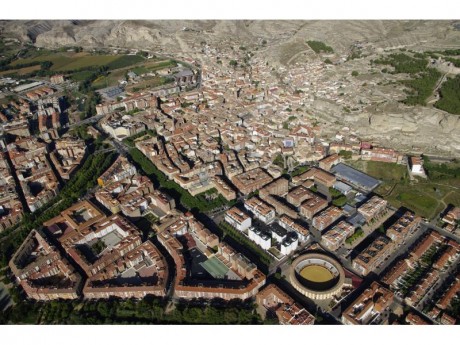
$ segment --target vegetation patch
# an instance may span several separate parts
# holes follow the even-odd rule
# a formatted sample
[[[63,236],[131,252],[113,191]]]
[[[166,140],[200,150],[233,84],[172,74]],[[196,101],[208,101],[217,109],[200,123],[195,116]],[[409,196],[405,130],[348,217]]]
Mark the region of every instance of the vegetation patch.
[[[427,67],[428,63],[426,55],[417,55],[411,56],[401,53],[389,55],[380,59],[374,60],[372,63],[384,65],[389,65],[393,67],[394,71],[387,72],[393,74],[408,73],[412,79],[401,81],[401,83],[408,87],[406,99],[402,102],[408,105],[426,105],[426,100],[431,94],[441,76],[441,73],[435,69]]]
[[[449,113],[454,114],[460,115],[460,75],[458,75],[454,78],[450,78],[441,85],[440,92],[440,100],[435,103],[435,107],[439,109],[443,110]]]
[[[333,48],[320,41],[310,40],[311,41],[307,41],[307,43],[314,52],[317,53],[317,54],[322,52],[327,53],[334,53]]]

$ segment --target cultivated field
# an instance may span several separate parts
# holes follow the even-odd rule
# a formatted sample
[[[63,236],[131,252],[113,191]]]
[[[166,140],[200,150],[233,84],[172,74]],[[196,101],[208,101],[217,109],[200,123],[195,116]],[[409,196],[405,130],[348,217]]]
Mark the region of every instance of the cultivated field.
[[[18,64],[23,64],[38,61],[40,62],[45,61],[49,61],[53,63],[51,70],[56,71],[68,71],[86,68],[92,66],[102,66],[106,65],[113,69],[125,67],[145,60],[141,56],[115,55],[90,55],[87,53],[51,53],[49,54],[45,54],[31,58],[21,59],[15,61],[10,65],[14,66]]]

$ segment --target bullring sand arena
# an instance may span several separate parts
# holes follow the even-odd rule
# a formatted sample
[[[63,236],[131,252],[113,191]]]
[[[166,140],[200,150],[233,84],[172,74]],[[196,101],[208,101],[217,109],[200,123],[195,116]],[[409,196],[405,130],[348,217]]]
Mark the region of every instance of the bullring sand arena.
[[[294,288],[307,297],[313,299],[322,300],[331,298],[341,293],[345,278],[345,274],[343,269],[339,262],[327,255],[316,253],[308,253],[298,257],[292,264],[289,275],[289,279]]]

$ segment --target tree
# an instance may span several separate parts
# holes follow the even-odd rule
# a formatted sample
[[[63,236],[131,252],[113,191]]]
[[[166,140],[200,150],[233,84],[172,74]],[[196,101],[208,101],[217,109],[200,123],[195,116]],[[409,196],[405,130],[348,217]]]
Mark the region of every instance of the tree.
[[[40,63],[41,69],[44,70],[49,70],[53,64],[51,61],[44,61]]]
[[[238,64],[239,63],[235,60],[230,60],[229,65],[234,68],[236,68]]]
[[[354,77],[358,76],[360,74],[358,72],[354,70],[355,71],[352,71],[351,75]]]

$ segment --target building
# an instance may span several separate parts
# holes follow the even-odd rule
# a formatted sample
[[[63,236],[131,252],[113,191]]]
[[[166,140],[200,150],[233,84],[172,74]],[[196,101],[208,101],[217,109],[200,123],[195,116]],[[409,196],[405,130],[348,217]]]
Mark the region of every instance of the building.
[[[368,160],[384,162],[391,163],[399,163],[402,159],[402,155],[396,151],[392,149],[376,147],[369,148],[361,148],[361,158],[364,160]]]
[[[50,82],[54,84],[61,84],[65,82],[65,78],[64,75],[60,74],[58,74],[50,77]]]
[[[256,168],[235,176],[231,178],[231,181],[240,192],[244,195],[246,195],[250,193],[260,189],[265,185],[273,181],[273,178],[267,173],[260,168]]]
[[[299,243],[298,236],[296,232],[289,232],[281,242],[280,245],[280,252],[284,255],[289,255],[295,251],[298,247]]]
[[[325,233],[321,238],[321,243],[328,249],[332,251],[336,251],[340,246],[344,244],[346,239],[354,234],[355,228],[350,224],[345,221],[341,221],[336,225]]]
[[[120,155],[110,167],[97,179],[99,186],[103,187],[107,184],[113,182],[118,182],[128,177],[136,174],[137,172],[136,168],[128,161],[126,157]]]
[[[395,264],[393,264],[382,280],[383,283],[387,285],[393,289],[396,289],[400,280],[406,273],[409,269],[410,268],[406,260],[400,260]]]
[[[442,219],[443,222],[453,225],[456,225],[460,220],[460,207],[453,207],[452,209],[448,211],[444,217]]]
[[[340,163],[335,166],[331,168],[331,172],[337,177],[337,179],[367,193],[377,188],[380,183],[380,181],[358,170],[352,168],[342,163]]]
[[[315,195],[312,191],[305,187],[301,185],[293,189],[287,194],[286,199],[289,203],[296,207],[300,206],[302,202],[315,196]]]
[[[256,218],[267,224],[269,224],[273,222],[276,216],[275,209],[257,197],[252,197],[244,202],[244,207],[248,210],[253,213]]]
[[[455,325],[456,323],[456,319],[453,317],[444,312],[441,317],[440,322],[443,325]]]
[[[55,141],[55,150],[50,153],[50,158],[58,173],[63,179],[67,180],[71,178],[80,165],[86,154],[87,147],[84,141],[80,139],[76,138],[62,138]]]
[[[154,245],[149,241],[142,242],[141,233],[133,224],[118,214],[107,217],[91,202],[84,200],[63,211],[60,215],[44,223],[47,233],[54,237],[61,247],[72,260],[85,273],[88,278],[83,289],[83,296],[88,299],[113,297],[130,298],[142,298],[148,295],[165,296],[168,273],[167,266],[165,259]]]
[[[426,177],[425,171],[423,167],[423,160],[419,157],[410,157],[408,161],[410,170],[412,174]]]
[[[248,237],[263,249],[268,250],[271,246],[271,239],[270,235],[257,228],[253,227],[250,227],[248,231]]]
[[[387,201],[377,196],[373,196],[372,198],[365,203],[359,207],[357,211],[365,218],[367,223],[383,214],[386,210],[388,203]]]
[[[319,161],[319,168],[320,168],[326,171],[330,171],[333,166],[341,162],[341,157],[337,154],[333,154],[327,157],[326,157]]]
[[[264,311],[262,317],[264,317],[269,314],[277,316],[280,324],[295,325],[313,325],[316,319],[306,310],[299,305],[283,291],[274,284],[270,284],[256,295],[256,303],[263,308]]]
[[[454,282],[445,292],[441,298],[437,303],[436,305],[439,309],[444,310],[446,310],[450,305],[452,301],[457,295],[460,290],[460,275],[457,275],[457,276]]]
[[[439,277],[439,272],[433,269],[431,269],[424,274],[415,286],[410,292],[408,296],[404,300],[407,305],[415,307],[422,299],[430,289],[438,281]]]
[[[421,222],[421,217],[417,216],[411,211],[406,211],[397,221],[388,228],[386,233],[388,237],[396,243],[401,243],[412,233],[417,229]]]
[[[300,209],[300,214],[305,217],[309,219],[312,219],[314,215],[324,209],[328,206],[328,202],[324,199],[315,194],[312,193],[313,195],[301,204]]]
[[[352,261],[352,267],[358,272],[363,275],[366,275],[377,268],[394,250],[394,243],[390,239],[385,236],[379,236]]]
[[[342,210],[340,208],[333,206],[331,206],[326,209],[314,217],[313,218],[312,225],[321,232],[327,228],[341,217],[343,214]]]
[[[295,186],[307,180],[314,180],[315,184],[319,184],[329,188],[333,186],[336,181],[336,177],[332,174],[323,170],[316,168],[312,168],[302,174],[292,178],[292,182]]]
[[[9,265],[18,282],[24,290],[28,297],[40,301],[46,301],[58,299],[75,299],[79,296],[83,282],[82,278],[66,259],[61,256],[59,252],[54,246],[50,245],[45,237],[36,230],[32,230],[25,240],[10,260]]]
[[[272,207],[274,207],[276,212],[279,216],[286,215],[287,215],[291,218],[296,219],[298,218],[298,212],[291,206],[283,200],[280,200],[271,195],[265,195],[263,196],[259,194],[261,199],[263,200]]]
[[[293,219],[286,215],[282,215],[278,221],[278,224],[289,232],[295,232],[297,235],[300,242],[307,242],[310,237],[310,233],[308,229],[306,227],[299,224],[294,221]]]
[[[289,182],[286,178],[278,178],[278,179],[270,183],[263,188],[259,191],[259,196],[262,198],[267,197],[265,196],[272,195],[283,196],[288,192],[288,188]]]
[[[102,129],[111,136],[116,139],[120,141],[128,137],[141,133],[147,129],[145,124],[141,122],[133,121],[131,116],[127,115],[121,116],[117,114],[112,115],[108,115],[108,117],[103,119],[100,124]]]
[[[428,325],[431,324],[427,322],[418,315],[412,312],[409,312],[406,317],[406,322],[412,325]]]
[[[274,240],[279,243],[281,243],[287,236],[288,232],[282,227],[275,223],[271,226],[270,227],[271,231],[271,235]]]
[[[59,182],[50,165],[47,155],[48,150],[46,144],[32,137],[27,138],[18,139],[13,143],[7,144],[8,153],[24,194],[27,205],[32,213],[50,201],[57,195],[59,188]]]
[[[232,186],[231,186],[220,176],[216,175],[211,178],[212,181],[214,186],[221,195],[228,201],[230,201],[236,199],[236,193]]]
[[[233,207],[227,211],[226,210],[225,217],[224,216],[225,221],[231,225],[236,229],[240,231],[243,231],[251,227],[252,223],[252,219],[251,218],[248,214],[241,210],[236,207]]]
[[[342,314],[341,320],[344,325],[358,325],[377,324],[381,324],[381,317],[384,312],[387,311],[391,304],[393,303],[394,295],[391,291],[383,287],[378,282],[373,282],[370,287],[363,292]]]

